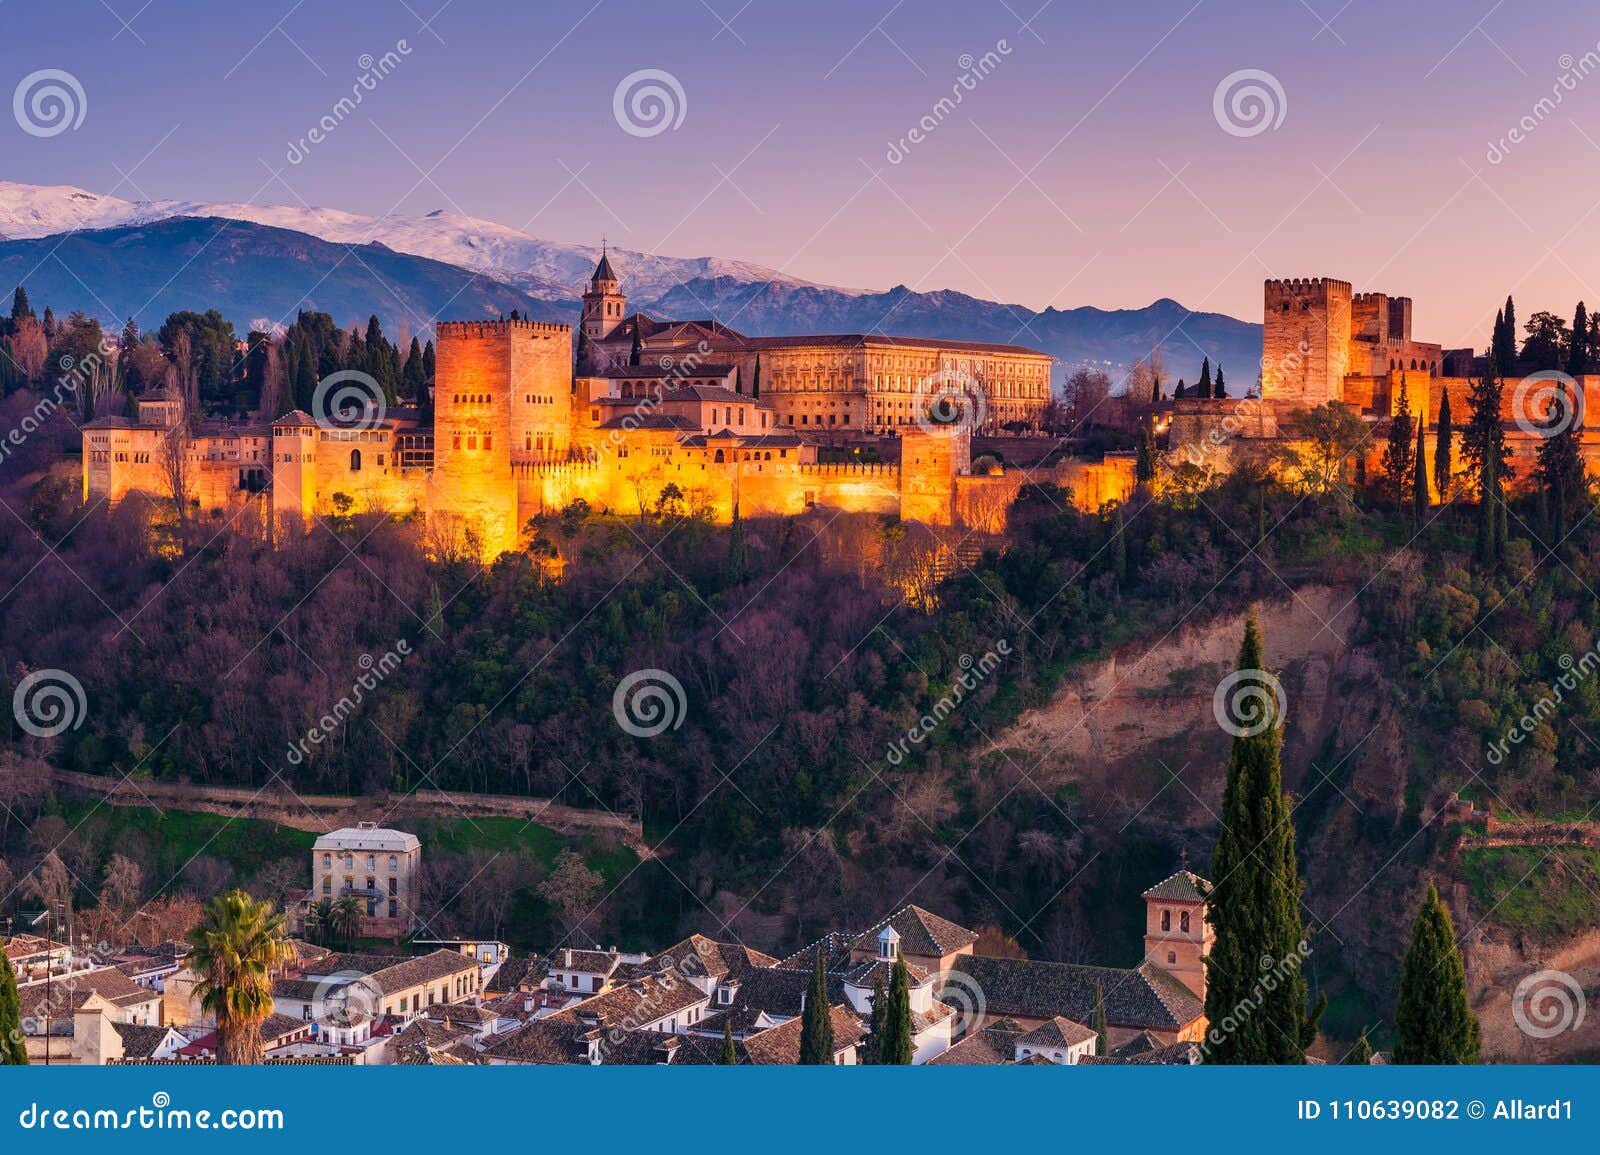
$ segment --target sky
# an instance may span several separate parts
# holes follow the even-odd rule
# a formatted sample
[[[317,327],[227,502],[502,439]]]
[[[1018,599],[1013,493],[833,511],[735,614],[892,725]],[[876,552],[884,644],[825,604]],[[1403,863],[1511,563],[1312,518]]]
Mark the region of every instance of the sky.
[[[1577,0],[1137,0],[1113,4],[1039,0],[750,0],[489,2],[422,0],[210,4],[184,0],[0,0],[0,96],[13,92],[13,118],[0,117],[0,179],[74,185],[127,198],[306,204],[372,214],[459,211],[562,241],[598,241],[675,256],[713,255],[755,261],[811,281],[862,288],[952,289],[1032,307],[1140,307],[1160,298],[1258,320],[1263,278],[1325,275],[1414,300],[1415,336],[1449,345],[1485,344],[1496,306],[1514,292],[1520,316],[1600,302],[1600,10]],[[48,136],[25,132],[14,105],[18,86],[43,69],[67,71],[83,90],[82,121]],[[387,52],[394,63],[319,143],[306,136]],[[628,94],[655,84],[673,108],[663,122],[629,106]]]

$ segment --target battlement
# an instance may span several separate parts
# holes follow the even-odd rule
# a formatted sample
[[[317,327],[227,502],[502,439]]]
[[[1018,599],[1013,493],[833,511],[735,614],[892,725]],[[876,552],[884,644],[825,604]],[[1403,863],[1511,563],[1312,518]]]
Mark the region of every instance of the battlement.
[[[436,337],[441,338],[477,338],[495,336],[510,332],[523,332],[539,336],[556,337],[569,334],[572,326],[558,323],[542,322],[519,318],[514,320],[448,321],[436,322]]]
[[[1354,294],[1352,298],[1352,305],[1359,307],[1366,307],[1377,308],[1385,306],[1390,298],[1387,294],[1379,292],[1364,292]]]
[[[1301,295],[1320,292],[1342,286],[1347,291],[1351,289],[1351,284],[1334,278],[1312,277],[1305,278],[1267,279],[1265,283],[1266,293],[1273,294]]]
[[[871,476],[898,477],[900,470],[899,464],[868,462],[840,462],[832,463],[815,462],[798,464],[797,469],[801,475]]]

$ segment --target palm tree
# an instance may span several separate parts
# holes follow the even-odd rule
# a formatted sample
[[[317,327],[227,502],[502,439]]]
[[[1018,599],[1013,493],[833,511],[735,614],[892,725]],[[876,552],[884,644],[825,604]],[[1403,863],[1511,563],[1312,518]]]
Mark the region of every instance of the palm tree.
[[[360,900],[351,894],[336,900],[332,907],[330,928],[347,949],[359,933],[363,911]]]
[[[295,957],[292,946],[285,940],[283,918],[265,901],[258,901],[238,888],[207,903],[201,923],[188,935],[192,951],[188,962],[200,980],[195,990],[203,1008],[216,1017],[219,1064],[252,1065],[262,1061],[262,1047],[259,1028],[272,1011],[272,970]]]
[[[334,904],[331,898],[321,898],[310,907],[306,921],[306,930],[314,942],[320,946],[327,946],[331,937],[334,920]]]

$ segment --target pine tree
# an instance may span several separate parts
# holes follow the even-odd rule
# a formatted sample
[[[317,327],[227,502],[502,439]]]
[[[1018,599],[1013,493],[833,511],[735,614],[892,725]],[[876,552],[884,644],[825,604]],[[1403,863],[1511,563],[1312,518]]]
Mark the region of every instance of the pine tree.
[[[4,951],[0,951],[0,1065],[29,1065],[25,1041],[22,1031],[18,988],[14,971]]]
[[[19,283],[15,288],[10,317],[13,322],[26,318],[33,319],[34,315],[25,288]]]
[[[824,968],[824,951],[818,948],[813,974],[802,1013],[802,1023],[799,1061],[800,1065],[832,1065],[834,1061],[834,1039],[830,1005]]]
[[[724,1039],[718,1065],[738,1065],[738,1060],[731,1029],[731,1021],[724,1015]]]
[[[881,1052],[888,1020],[888,998],[881,979],[875,979],[869,1024],[869,1032],[862,1049],[862,1062],[867,1065],[881,1065]]]
[[[1260,712],[1246,716],[1233,742],[1212,869],[1216,881],[1207,897],[1215,938],[1207,966],[1206,1014],[1211,1024],[1234,1023],[1234,1030],[1222,1032],[1205,1050],[1206,1063],[1302,1065],[1307,1047],[1314,1041],[1323,1000],[1308,1014],[1308,984],[1300,964],[1307,935],[1298,907],[1303,886],[1298,873],[1290,802],[1282,789],[1280,759],[1283,724],[1275,694],[1265,691],[1252,703]],[[1260,632],[1253,614],[1248,619],[1238,661],[1240,671],[1259,671],[1249,677],[1263,679],[1263,652]],[[1261,981],[1264,965],[1278,978],[1270,992]]]
[[[633,330],[632,342],[628,364],[632,367],[641,367],[644,347],[642,337],[641,327],[636,318]]]
[[[1569,354],[1566,371],[1568,375],[1576,377],[1589,373],[1590,353],[1588,344],[1589,334],[1589,323],[1585,303],[1581,300],[1576,306],[1571,333]]]
[[[899,957],[892,968],[883,1041],[878,1052],[878,1062],[884,1065],[911,1065],[913,1053],[908,971],[904,959]]]
[[[1174,391],[1174,399],[1184,399],[1187,395],[1187,388],[1183,379],[1180,377]]]
[[[1212,397],[1215,399],[1225,399],[1227,396],[1223,368],[1219,361],[1216,378],[1212,390]]]
[[[1412,489],[1413,493],[1413,514],[1419,526],[1430,504],[1426,458],[1424,427],[1422,420],[1417,421],[1417,437],[1413,465]]]
[[[1442,503],[1449,499],[1451,483],[1451,461],[1453,437],[1449,394],[1446,390],[1441,397],[1436,430],[1433,469],[1434,486]]]
[[[1575,399],[1570,400],[1564,387],[1559,387],[1559,398],[1552,404],[1546,428],[1537,453],[1537,474],[1547,515],[1546,527],[1550,532],[1549,547],[1554,548],[1565,538],[1568,526],[1586,496],[1587,480],[1581,448],[1581,437]]]
[[[1412,419],[1407,390],[1403,382],[1398,405],[1390,421],[1387,443],[1382,458],[1385,495],[1402,507],[1407,489],[1411,483],[1415,463],[1412,457],[1414,453]]]
[[[1395,1063],[1404,1064],[1449,1065],[1475,1064],[1479,1061],[1480,1029],[1468,1002],[1464,965],[1454,934],[1452,918],[1431,882],[1414,924],[1411,942],[1403,961],[1395,1023],[1396,1030]]]
[[[1346,1054],[1342,1061],[1341,1065],[1358,1065],[1363,1066],[1370,1065],[1373,1055],[1373,1049],[1368,1038],[1368,1032],[1364,1027],[1357,1041]]]
[[[1097,981],[1095,987],[1095,998],[1089,1026],[1096,1036],[1094,1055],[1100,1057],[1108,1056],[1108,1029],[1103,984]]]
[[[1494,457],[1491,455],[1485,462],[1479,484],[1479,512],[1476,548],[1479,561],[1485,566],[1492,566],[1499,560],[1503,543],[1500,539],[1500,516],[1497,508],[1500,498],[1498,476]]]
[[[1204,357],[1201,376],[1197,386],[1197,396],[1202,399],[1209,399],[1211,395],[1211,372],[1208,357]]]

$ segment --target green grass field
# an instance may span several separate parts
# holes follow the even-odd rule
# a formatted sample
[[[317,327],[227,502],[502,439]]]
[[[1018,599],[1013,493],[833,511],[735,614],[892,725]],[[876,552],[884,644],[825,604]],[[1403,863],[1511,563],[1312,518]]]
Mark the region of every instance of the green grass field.
[[[1462,874],[1468,884],[1477,916],[1493,924],[1541,939],[1564,937],[1596,926],[1600,917],[1592,896],[1600,890],[1600,851],[1578,847],[1497,847],[1466,850],[1462,855]]]

